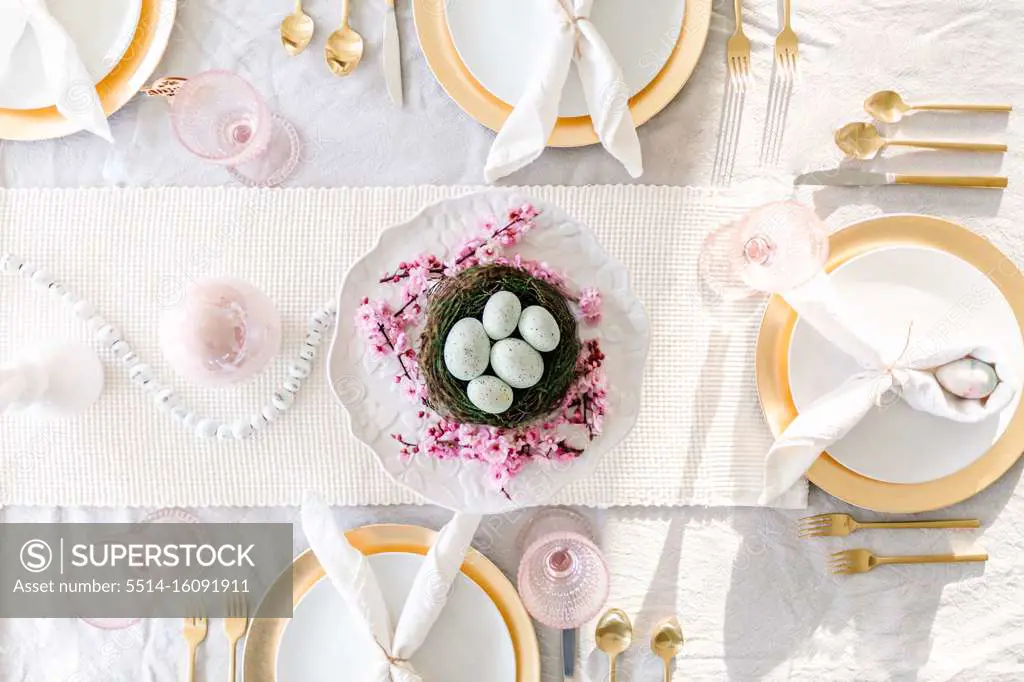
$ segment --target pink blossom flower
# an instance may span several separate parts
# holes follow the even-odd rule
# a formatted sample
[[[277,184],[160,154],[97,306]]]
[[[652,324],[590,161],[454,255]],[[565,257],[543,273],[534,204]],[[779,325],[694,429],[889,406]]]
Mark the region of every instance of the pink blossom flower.
[[[597,324],[601,321],[602,315],[602,298],[600,293],[597,289],[591,288],[586,288],[580,291],[579,302],[579,308],[582,320],[587,324],[592,326]]]

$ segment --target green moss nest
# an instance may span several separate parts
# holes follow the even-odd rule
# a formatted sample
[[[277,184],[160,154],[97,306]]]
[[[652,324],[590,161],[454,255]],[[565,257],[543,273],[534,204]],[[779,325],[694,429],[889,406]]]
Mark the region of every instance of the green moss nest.
[[[560,406],[575,377],[575,368],[581,348],[576,320],[563,294],[554,286],[531,276],[523,270],[503,265],[484,265],[470,268],[438,284],[430,296],[427,308],[427,321],[421,337],[419,365],[427,387],[430,407],[444,416],[460,422],[510,428],[519,427],[547,416]],[[560,344],[551,352],[541,353],[544,360],[544,372],[538,384],[527,389],[514,389],[514,398],[511,408],[500,414],[492,414],[482,411],[471,403],[466,392],[468,382],[457,379],[448,372],[444,360],[444,345],[449,332],[456,322],[467,317],[480,319],[488,299],[494,294],[503,290],[516,294],[525,310],[530,305],[538,305],[548,310],[557,322],[560,333]]]

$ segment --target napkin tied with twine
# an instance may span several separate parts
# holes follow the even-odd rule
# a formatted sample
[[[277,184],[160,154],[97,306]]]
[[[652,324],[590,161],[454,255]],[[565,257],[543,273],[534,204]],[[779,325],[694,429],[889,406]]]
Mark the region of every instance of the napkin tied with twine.
[[[520,99],[498,133],[485,163],[485,181],[493,182],[533,162],[544,150],[556,123],[562,93],[572,61],[576,63],[594,128],[604,148],[623,164],[632,177],[639,177],[643,172],[641,148],[628,103],[628,92],[621,69],[601,35],[589,18],[594,0],[542,0],[557,25],[542,53],[537,68]]]
[[[824,337],[856,361],[864,369],[801,411],[771,446],[766,459],[764,488],[758,504],[768,504],[796,483],[827,448],[844,437],[873,410],[900,399],[916,410],[962,423],[975,423],[993,416],[1009,405],[1020,388],[1020,379],[1011,370],[1005,349],[979,342],[940,343],[933,349],[909,348],[910,328],[905,339],[880,338],[876,330],[859,328],[844,307],[829,276],[821,274],[806,284],[783,295],[788,304]],[[946,392],[940,385],[931,370],[963,357],[973,357],[994,366],[999,380],[995,389],[985,400],[963,399]]]
[[[366,634],[371,640],[371,649],[377,653],[374,667],[359,679],[368,682],[424,682],[411,664],[410,658],[420,647],[442,611],[482,516],[458,513],[439,532],[420,567],[394,630],[380,588],[368,558],[351,545],[336,524],[329,508],[318,495],[310,493],[304,498],[301,513],[303,529],[313,551],[331,582],[341,595],[349,608],[366,626]]]
[[[11,65],[11,55],[27,29],[32,28],[40,50],[40,57],[48,88],[57,109],[65,118],[109,142],[113,141],[106,116],[92,77],[85,66],[71,37],[49,11],[44,0],[0,0],[0,80],[4,77]]]

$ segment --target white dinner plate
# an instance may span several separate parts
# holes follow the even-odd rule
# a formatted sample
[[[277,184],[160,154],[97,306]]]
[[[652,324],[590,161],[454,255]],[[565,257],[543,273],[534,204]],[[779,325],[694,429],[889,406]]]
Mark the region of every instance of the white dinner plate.
[[[854,319],[862,316],[896,337],[904,338],[912,321],[910,346],[931,347],[938,340],[979,340],[1007,347],[1014,371],[1020,376],[1024,365],[1024,340],[1010,305],[988,276],[964,261],[943,251],[917,246],[900,246],[872,251],[844,263],[830,275]],[[827,450],[838,463],[866,477],[893,483],[913,484],[936,480],[960,470],[984,454],[1003,433],[1017,409],[1019,394],[1005,410],[977,424],[962,424],[914,410],[901,401],[874,410],[845,437]],[[794,402],[798,412],[859,370],[857,364],[818,334],[808,323],[797,320],[789,352],[789,380]]]
[[[556,28],[549,6],[557,0],[459,0],[446,3],[447,22],[457,51],[468,69],[485,89],[512,106],[518,101],[543,55],[546,35]],[[621,68],[631,97],[645,88],[664,66],[678,41],[685,9],[684,0],[596,0],[591,17]],[[563,92],[559,112],[561,117],[589,115],[581,83],[573,65]]]
[[[449,682],[517,682],[516,657],[511,636],[500,611],[484,590],[461,572],[456,579],[449,599],[423,644],[410,661],[424,679]],[[340,595],[326,577],[309,590],[295,608],[293,618],[285,628],[278,653],[277,682],[333,682],[361,679],[359,672],[367,669],[373,645],[365,631],[354,618]],[[408,553],[381,553],[369,556],[394,626],[424,556]]]
[[[130,45],[139,22],[142,0],[48,0],[47,5],[51,13],[73,39],[80,55],[95,84],[104,79],[119,63]],[[0,83],[0,108],[13,109],[32,109],[48,107],[56,103],[48,89],[38,45],[33,29],[28,27],[12,53],[10,67]]]

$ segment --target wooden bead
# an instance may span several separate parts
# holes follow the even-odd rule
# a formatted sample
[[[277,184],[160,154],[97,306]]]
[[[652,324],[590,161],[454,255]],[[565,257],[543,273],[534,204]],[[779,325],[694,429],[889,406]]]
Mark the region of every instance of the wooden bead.
[[[280,391],[273,393],[272,402],[273,406],[282,412],[288,409],[294,403],[294,395],[286,391]]]
[[[96,340],[105,346],[109,347],[121,339],[121,333],[117,328],[110,324],[106,324],[97,331],[95,335]]]
[[[207,418],[198,422],[196,429],[198,435],[203,438],[211,438],[216,435],[220,424],[212,419]]]
[[[232,432],[235,439],[240,440],[246,439],[252,436],[254,432],[254,428],[247,419],[241,419],[232,424]]]
[[[87,320],[93,317],[95,311],[91,303],[85,300],[79,300],[74,306],[74,312],[81,320]]]
[[[311,363],[307,360],[300,358],[292,360],[289,364],[288,369],[290,376],[299,379],[303,379],[309,376],[312,368]]]

